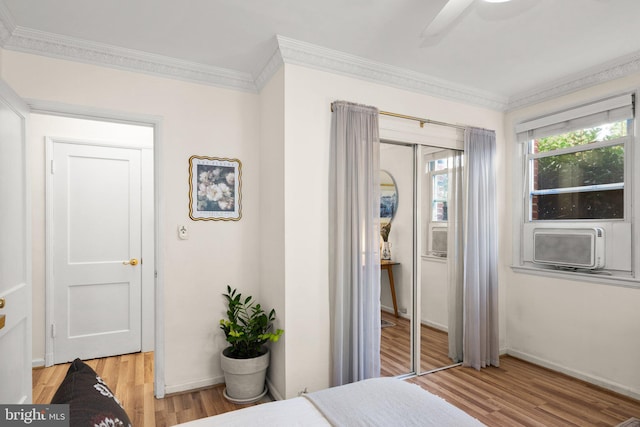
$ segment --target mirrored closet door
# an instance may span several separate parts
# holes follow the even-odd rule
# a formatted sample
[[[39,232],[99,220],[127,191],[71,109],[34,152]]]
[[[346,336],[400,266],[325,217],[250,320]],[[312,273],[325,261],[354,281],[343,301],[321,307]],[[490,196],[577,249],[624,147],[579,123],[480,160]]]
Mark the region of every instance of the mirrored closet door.
[[[381,342],[381,376],[398,376],[415,372],[413,365],[412,351],[413,341],[412,337],[414,296],[414,204],[415,181],[414,175],[414,146],[381,142],[380,154],[381,210],[381,317],[382,321]]]
[[[461,225],[462,175],[462,151],[423,146],[419,147],[420,210],[419,220],[420,236],[419,247],[420,277],[418,281],[420,324],[420,374],[459,363],[462,357],[462,296],[461,292],[462,268],[462,243],[457,241]]]
[[[381,314],[382,321],[381,342],[381,376],[398,376],[424,373],[455,364],[461,356],[461,334],[455,334],[462,322],[461,297],[457,290],[457,250],[462,247],[456,243],[457,205],[456,200],[460,196],[462,155],[460,151],[428,146],[382,142],[380,151],[381,211]]]

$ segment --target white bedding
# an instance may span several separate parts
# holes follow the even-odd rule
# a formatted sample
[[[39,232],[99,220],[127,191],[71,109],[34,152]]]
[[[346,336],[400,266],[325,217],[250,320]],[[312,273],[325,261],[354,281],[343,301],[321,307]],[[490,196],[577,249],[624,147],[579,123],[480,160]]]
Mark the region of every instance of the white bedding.
[[[416,385],[392,378],[376,378],[315,392],[305,396],[314,403],[318,409],[332,425],[353,427],[390,426],[441,427],[445,426],[460,427],[477,427],[483,424],[441,398],[430,393]]]
[[[444,400],[422,389],[418,386],[401,380],[390,378],[376,378],[319,391],[291,399],[267,403],[183,424],[182,427],[214,427],[219,426],[242,427],[252,425],[280,427],[285,426],[324,426],[373,427],[377,426],[464,427],[481,427],[483,424]]]

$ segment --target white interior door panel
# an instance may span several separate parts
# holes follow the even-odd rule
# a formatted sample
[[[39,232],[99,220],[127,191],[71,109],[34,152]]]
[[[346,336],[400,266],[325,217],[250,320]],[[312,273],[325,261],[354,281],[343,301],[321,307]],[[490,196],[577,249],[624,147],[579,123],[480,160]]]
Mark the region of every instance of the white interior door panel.
[[[51,142],[53,155],[51,203],[53,211],[53,341],[54,363],[62,363],[78,358],[86,359],[141,351],[141,269],[140,264],[141,242],[141,154],[139,149],[122,148],[59,142]]]

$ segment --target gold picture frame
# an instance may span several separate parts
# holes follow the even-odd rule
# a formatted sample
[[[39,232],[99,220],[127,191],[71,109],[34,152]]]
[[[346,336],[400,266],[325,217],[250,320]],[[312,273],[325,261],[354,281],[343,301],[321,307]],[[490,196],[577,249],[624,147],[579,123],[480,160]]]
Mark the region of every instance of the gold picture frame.
[[[192,220],[210,220],[237,221],[241,219],[241,160],[235,159],[201,156],[194,155],[189,158],[189,215]]]

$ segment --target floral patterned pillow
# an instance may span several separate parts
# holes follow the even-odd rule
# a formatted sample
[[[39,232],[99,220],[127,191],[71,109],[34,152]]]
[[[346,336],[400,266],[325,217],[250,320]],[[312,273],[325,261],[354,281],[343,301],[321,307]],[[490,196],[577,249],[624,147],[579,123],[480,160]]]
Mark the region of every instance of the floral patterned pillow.
[[[92,368],[77,358],[70,366],[65,378],[53,397],[51,404],[70,404],[70,426],[121,427],[131,427],[131,423],[121,404],[106,384],[96,373]]]

